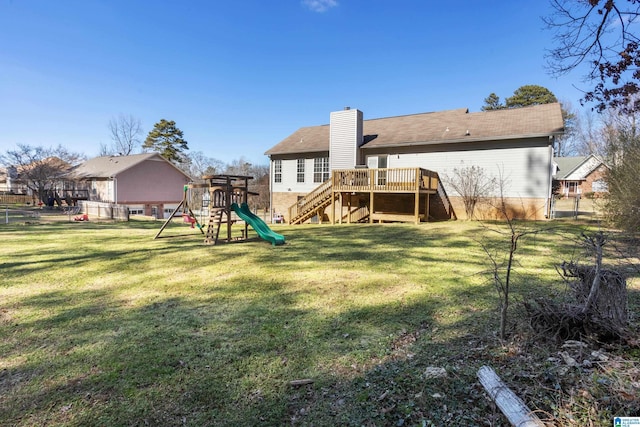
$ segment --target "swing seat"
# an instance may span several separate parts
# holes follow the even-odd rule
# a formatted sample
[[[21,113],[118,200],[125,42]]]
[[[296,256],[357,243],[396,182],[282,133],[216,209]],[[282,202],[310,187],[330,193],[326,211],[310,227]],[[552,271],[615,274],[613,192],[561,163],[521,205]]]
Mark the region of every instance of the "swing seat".
[[[191,228],[194,228],[194,224],[196,223],[196,218],[191,216],[187,214],[183,214],[183,222],[191,225]]]

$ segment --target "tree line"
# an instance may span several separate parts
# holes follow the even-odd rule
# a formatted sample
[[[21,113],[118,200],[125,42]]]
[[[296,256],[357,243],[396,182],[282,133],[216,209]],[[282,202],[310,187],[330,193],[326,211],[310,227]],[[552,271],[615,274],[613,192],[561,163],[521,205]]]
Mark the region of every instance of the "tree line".
[[[581,104],[593,103],[591,113],[577,115],[567,102],[561,102],[565,124],[565,135],[556,140],[556,155],[598,154],[610,167],[606,177],[609,190],[608,209],[615,224],[631,231],[640,231],[640,188],[635,182],[640,171],[640,133],[637,126],[640,112],[640,37],[637,33],[640,14],[640,3],[636,0],[550,0],[553,12],[542,20],[554,35],[555,45],[550,47],[546,58],[549,74],[557,76],[567,74],[583,67],[587,70],[583,83],[592,87],[585,88]],[[260,179],[268,174],[267,166],[252,166],[242,159],[228,166],[201,153],[188,153],[188,144],[173,121],[162,120],[156,124],[145,140],[141,141],[142,128],[139,120],[131,116],[122,115],[109,123],[112,143],[101,147],[101,155],[129,155],[140,145],[143,150],[155,150],[193,177],[203,173],[248,170],[252,167],[259,169],[249,173]],[[57,172],[50,164],[44,165],[42,160],[55,156],[71,164],[84,156],[74,153],[70,153],[62,147],[51,149],[40,147],[18,146],[17,150],[9,151],[2,156],[2,162],[10,167],[21,166],[23,172],[30,170],[34,177],[44,183],[36,192],[46,187],[47,180],[54,179]],[[484,111],[506,108],[517,108],[538,103],[557,102],[556,98],[548,89],[528,84],[518,89],[503,103],[494,92],[485,98]],[[42,167],[27,168],[23,166],[38,164]]]
[[[266,208],[269,203],[269,165],[252,165],[243,156],[228,163],[211,157],[199,151],[190,152],[183,131],[178,128],[175,121],[163,119],[156,123],[143,142],[141,121],[132,115],[121,115],[111,119],[107,125],[111,142],[100,146],[100,156],[124,156],[144,152],[157,152],[190,177],[195,182],[203,182],[202,176],[221,174],[251,176],[255,179],[249,181],[249,191],[259,194],[250,196],[249,204],[255,208]],[[68,173],[75,167],[87,159],[86,155],[71,151],[61,145],[54,147],[34,146],[18,143],[17,148],[0,154],[0,163],[6,166],[7,173],[18,179],[40,202],[45,203],[60,182],[67,180]]]

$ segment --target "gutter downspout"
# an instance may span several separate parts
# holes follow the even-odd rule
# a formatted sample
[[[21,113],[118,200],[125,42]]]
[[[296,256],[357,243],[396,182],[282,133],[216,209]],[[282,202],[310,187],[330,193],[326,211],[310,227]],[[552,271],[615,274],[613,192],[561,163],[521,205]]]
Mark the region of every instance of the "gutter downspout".
[[[554,141],[555,136],[549,136],[550,145],[549,146],[549,166],[548,175],[549,173],[548,180],[548,195],[545,204],[545,215],[548,220],[551,216],[552,196],[553,198],[552,190],[553,192],[553,169],[554,147],[553,149]]]
[[[113,192],[114,190],[113,200],[115,205],[118,205],[117,186],[117,179],[115,176],[111,176],[110,179],[112,179],[113,185]]]

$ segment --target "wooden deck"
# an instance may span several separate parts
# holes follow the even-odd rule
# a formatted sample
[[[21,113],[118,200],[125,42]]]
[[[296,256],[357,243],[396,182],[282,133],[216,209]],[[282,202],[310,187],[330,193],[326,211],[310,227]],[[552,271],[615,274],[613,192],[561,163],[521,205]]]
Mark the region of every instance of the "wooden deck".
[[[376,192],[399,193],[414,193],[418,192],[433,193],[437,192],[438,182],[438,176],[435,172],[419,168],[370,169],[362,169],[334,170],[332,174],[333,186],[333,191],[338,192]]]
[[[357,169],[333,170],[330,179],[289,208],[289,223],[298,225],[314,216],[323,217],[325,209],[329,209],[331,223],[359,221],[367,217],[369,222],[380,221],[398,221],[418,223],[429,218],[430,209],[429,201],[431,193],[446,197],[437,173],[421,168],[390,168],[380,169],[358,168]],[[410,198],[411,208],[395,211],[384,204],[384,195],[401,195],[405,201]],[[358,195],[367,200],[366,216]],[[380,206],[376,208],[376,201]]]

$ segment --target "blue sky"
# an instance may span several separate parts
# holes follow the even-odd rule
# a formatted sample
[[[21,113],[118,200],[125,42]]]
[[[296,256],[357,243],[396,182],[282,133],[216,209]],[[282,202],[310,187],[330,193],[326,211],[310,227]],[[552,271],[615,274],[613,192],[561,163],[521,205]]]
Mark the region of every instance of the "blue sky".
[[[553,47],[552,33],[545,30],[541,18],[552,11],[547,1],[473,0],[428,1],[420,0],[244,0],[228,1],[194,0],[175,1],[155,0],[0,0],[0,152],[15,148],[16,144],[55,146],[59,144],[92,157],[99,153],[100,144],[110,144],[107,123],[121,113],[141,119],[145,135],[161,119],[174,120],[189,144],[189,149],[226,162],[243,157],[252,163],[267,164],[264,152],[300,127],[329,123],[329,113],[348,106],[362,110],[366,119],[466,107],[479,112],[485,97],[495,91],[503,100],[525,83],[546,86],[560,99],[578,109],[583,83],[579,71],[557,80],[546,73],[544,51]]]

